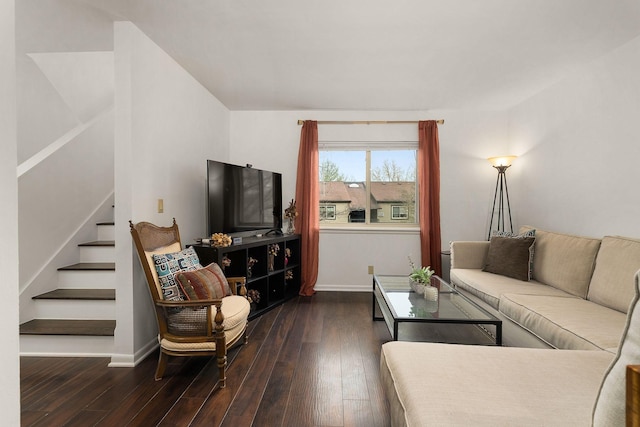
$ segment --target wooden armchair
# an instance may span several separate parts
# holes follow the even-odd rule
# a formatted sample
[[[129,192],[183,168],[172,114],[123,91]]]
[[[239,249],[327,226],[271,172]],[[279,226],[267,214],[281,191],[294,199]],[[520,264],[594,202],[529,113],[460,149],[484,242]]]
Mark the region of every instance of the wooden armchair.
[[[167,364],[168,356],[216,356],[219,370],[219,380],[221,389],[225,387],[227,359],[227,349],[242,340],[247,341],[246,331],[250,305],[246,298],[246,279],[242,277],[232,277],[226,278],[233,294],[219,299],[203,299],[183,301],[170,301],[163,298],[163,293],[154,263],[153,255],[174,253],[182,250],[178,226],[174,218],[172,227],[160,227],[147,222],[140,222],[134,225],[130,220],[130,230],[146,279],[155,309],[159,332],[160,354],[155,379],[161,380]]]

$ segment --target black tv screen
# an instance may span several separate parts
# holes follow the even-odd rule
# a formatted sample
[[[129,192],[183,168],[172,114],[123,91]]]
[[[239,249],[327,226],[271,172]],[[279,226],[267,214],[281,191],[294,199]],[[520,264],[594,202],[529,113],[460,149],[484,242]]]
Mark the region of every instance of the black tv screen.
[[[255,168],[230,164],[211,160],[207,160],[207,217],[208,235],[219,232],[238,235],[250,235],[254,232],[267,232],[274,229],[279,231],[282,226],[282,178],[280,173],[272,172]]]

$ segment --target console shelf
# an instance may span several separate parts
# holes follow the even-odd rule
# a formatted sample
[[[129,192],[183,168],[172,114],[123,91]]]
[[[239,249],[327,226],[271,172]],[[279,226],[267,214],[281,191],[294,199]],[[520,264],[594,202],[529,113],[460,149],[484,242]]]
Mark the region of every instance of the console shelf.
[[[231,277],[243,276],[247,278],[247,290],[257,290],[260,295],[260,301],[252,304],[249,320],[257,317],[289,299],[298,295],[301,275],[300,235],[293,235],[253,237],[244,237],[241,244],[237,244],[226,247],[217,247],[199,244],[193,245],[202,265],[206,265],[215,262],[222,267],[226,276]]]

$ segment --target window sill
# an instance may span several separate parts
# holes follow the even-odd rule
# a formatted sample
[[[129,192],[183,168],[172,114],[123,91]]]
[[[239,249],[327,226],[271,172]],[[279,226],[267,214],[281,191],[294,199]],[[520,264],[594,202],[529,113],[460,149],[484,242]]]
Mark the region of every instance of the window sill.
[[[418,225],[404,226],[395,226],[391,225],[377,226],[370,225],[366,226],[358,225],[350,225],[340,226],[334,225],[336,226],[320,226],[320,234],[396,234],[414,234],[419,235],[420,229]]]

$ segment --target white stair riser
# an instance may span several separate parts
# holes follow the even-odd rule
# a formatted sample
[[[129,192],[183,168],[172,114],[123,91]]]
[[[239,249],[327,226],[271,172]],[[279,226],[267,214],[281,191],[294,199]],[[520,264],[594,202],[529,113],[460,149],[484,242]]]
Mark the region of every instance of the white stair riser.
[[[36,318],[47,319],[82,319],[105,320],[115,319],[115,301],[111,300],[63,300],[35,299],[35,308]]]
[[[88,336],[48,335],[20,335],[20,350],[21,356],[44,356],[71,357],[111,357],[114,347],[114,340],[113,336]]]
[[[115,289],[115,271],[68,271],[58,271],[58,287],[62,289],[99,289],[103,288],[108,289]]]
[[[98,230],[98,236],[97,240],[115,240],[115,226],[113,225],[99,225],[97,226]]]
[[[80,246],[80,262],[114,262],[115,256],[115,247],[111,246]]]

